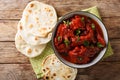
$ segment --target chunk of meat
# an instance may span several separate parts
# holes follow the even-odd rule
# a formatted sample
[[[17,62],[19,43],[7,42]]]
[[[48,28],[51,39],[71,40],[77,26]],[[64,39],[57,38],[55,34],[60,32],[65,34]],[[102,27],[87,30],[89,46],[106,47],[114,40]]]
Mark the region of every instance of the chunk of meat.
[[[84,23],[82,21],[80,16],[74,16],[76,17],[72,18],[70,27],[73,31],[79,28],[83,28],[84,26],[83,25]]]
[[[89,57],[85,56],[84,55],[84,54],[86,50],[86,48],[82,46],[80,47],[75,47],[73,50],[69,51],[69,53],[70,59],[72,63],[86,63],[90,60]]]
[[[82,42],[87,41],[91,41],[94,36],[93,30],[92,29],[89,24],[86,25],[87,31],[88,33],[85,35],[84,36],[80,36],[80,39]]]
[[[103,38],[102,38],[100,34],[97,34],[98,43],[99,41],[103,46],[104,47],[105,46],[105,42]]]

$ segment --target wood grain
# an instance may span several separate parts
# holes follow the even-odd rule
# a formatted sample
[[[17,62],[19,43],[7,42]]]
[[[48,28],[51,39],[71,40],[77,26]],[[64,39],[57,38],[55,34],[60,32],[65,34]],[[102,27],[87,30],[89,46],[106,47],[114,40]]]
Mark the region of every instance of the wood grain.
[[[97,64],[96,65],[86,69],[79,69],[78,74],[76,80],[108,80],[106,79],[111,80],[116,80],[120,79],[120,76],[117,74],[120,74],[120,63],[103,62],[102,62]],[[32,69],[30,64],[0,64],[0,80],[37,80],[35,75]]]
[[[0,80],[37,80],[34,72],[32,69],[31,65],[29,64],[0,64]]]
[[[29,63],[29,59],[23,55],[19,52],[17,50],[15,46],[15,43],[13,42],[0,42],[0,63]]]
[[[18,20],[0,20],[0,41],[14,41],[14,38],[17,31],[17,26]],[[118,36],[120,33],[120,18],[103,18],[103,21],[106,26],[107,30],[108,28],[108,33],[110,38],[120,38],[120,36]]]
[[[58,16],[61,16],[69,12],[79,10],[85,9],[93,6],[97,6],[100,12],[100,14],[106,27],[107,28],[110,39],[111,44],[114,52],[114,55],[107,58],[95,65],[89,68],[83,69],[79,69],[78,74],[76,80],[119,80],[120,78],[120,54],[120,11],[120,0],[77,0],[37,0],[54,6],[57,12]],[[16,48],[15,49],[14,39],[17,29],[17,24],[19,20],[21,17],[23,10],[28,3],[29,2],[33,0],[0,0],[0,80],[37,80],[36,77],[36,76],[31,66],[28,58],[23,55],[19,52],[18,52]]]
[[[29,63],[29,62],[28,58],[24,56],[24,55],[17,51],[17,48],[16,50],[14,42],[0,42],[0,63],[21,63],[19,64],[24,63]],[[113,61],[111,62],[116,61],[120,61],[120,55],[119,57],[120,53],[120,48],[119,50],[120,46],[120,39],[115,39],[117,40],[111,40],[111,44],[114,52],[114,55],[109,58],[108,58],[102,61]]]
[[[7,20],[8,21],[4,20],[0,20],[0,41],[14,41],[15,35],[17,31],[17,25],[18,21],[14,21],[10,20],[11,21]]]
[[[72,1],[64,0],[37,0],[51,5],[53,5],[56,9],[59,17],[60,16],[61,16],[69,12],[73,11],[80,10],[94,6],[97,6],[99,9],[102,17],[117,17],[119,16],[120,18],[120,7],[119,2],[120,4],[120,0],[83,0],[85,1],[81,0],[70,0]],[[0,19],[20,19],[22,14],[23,9],[24,9],[28,2],[33,1],[31,0],[1,0],[0,3],[0,14],[3,14],[1,15],[0,15]]]
[[[89,68],[85,69],[79,69],[78,75],[79,74],[77,77],[77,80],[119,80],[120,78],[119,74],[120,74],[119,70],[120,68],[120,63],[116,63],[115,61],[115,63],[109,62],[103,62],[99,63]]]

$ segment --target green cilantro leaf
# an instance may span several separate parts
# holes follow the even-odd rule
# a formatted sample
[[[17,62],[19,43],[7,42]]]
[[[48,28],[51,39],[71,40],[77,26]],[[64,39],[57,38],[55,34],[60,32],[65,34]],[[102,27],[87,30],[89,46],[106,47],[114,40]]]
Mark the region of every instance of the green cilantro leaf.
[[[97,42],[97,47],[101,48],[102,47],[104,46],[99,42]]]
[[[67,46],[71,43],[70,42],[69,40],[64,40],[65,45]]]
[[[78,57],[78,58],[81,62],[83,59],[83,58],[79,56]]]
[[[95,28],[95,24],[93,23],[92,22],[91,26],[94,31]]]
[[[84,41],[83,45],[84,43],[84,46],[89,46],[89,41]]]
[[[62,36],[58,36],[58,41],[60,41],[61,37]]]
[[[64,24],[68,27],[71,23],[68,19],[67,21],[63,21]]]
[[[84,21],[86,19],[83,17],[82,16],[81,21]]]
[[[80,41],[80,37],[78,37],[77,40],[78,43]]]
[[[75,32],[75,33],[78,37],[81,32],[80,29],[77,29]]]

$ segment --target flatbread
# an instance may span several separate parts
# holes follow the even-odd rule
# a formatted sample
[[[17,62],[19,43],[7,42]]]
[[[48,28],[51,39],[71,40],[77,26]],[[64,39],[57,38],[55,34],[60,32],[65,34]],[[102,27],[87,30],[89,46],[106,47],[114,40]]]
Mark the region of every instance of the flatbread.
[[[42,70],[44,74],[44,78],[43,76],[44,80],[75,80],[75,78],[77,74],[77,69],[69,67],[64,64],[58,60],[58,58],[54,55],[56,54],[52,54],[50,55],[44,59],[43,63],[42,64]]]
[[[21,35],[25,41],[27,43],[32,45],[41,45],[41,44],[45,44],[48,43],[51,40],[52,32],[48,33],[48,35],[45,37],[36,36],[31,33],[29,31],[21,31],[21,30],[23,27],[21,20],[19,21],[19,23],[18,23],[18,31],[21,33]],[[24,37],[26,37],[24,38]],[[25,39],[27,39],[25,40]],[[29,43],[29,42],[31,42]],[[26,41],[27,40],[27,41]]]
[[[21,25],[23,25],[17,28],[19,29],[22,36],[27,43],[33,45],[43,44],[48,43],[51,39],[52,33],[53,27],[54,29],[56,22],[57,24],[57,17],[55,9],[51,6],[37,1],[33,1],[29,3],[24,10],[23,13],[21,20]]]
[[[46,45],[47,44],[37,45],[33,46],[33,45],[28,44],[25,42],[20,34],[20,32],[18,31],[15,37],[15,43],[16,47],[18,50],[19,51],[26,56],[31,58],[34,57],[35,57],[41,54],[44,49],[45,49]]]

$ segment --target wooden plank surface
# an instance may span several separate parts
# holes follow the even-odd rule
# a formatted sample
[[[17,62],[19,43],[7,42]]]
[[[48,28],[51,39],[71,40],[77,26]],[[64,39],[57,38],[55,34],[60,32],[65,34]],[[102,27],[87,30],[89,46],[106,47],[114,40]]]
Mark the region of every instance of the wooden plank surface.
[[[103,62],[99,63],[89,68],[85,69],[79,69],[78,75],[79,74],[77,77],[77,80],[119,80],[120,78],[119,74],[120,74],[119,70],[120,68],[120,63],[114,62]]]
[[[98,6],[99,9],[101,13],[102,18],[103,17],[118,17],[118,16],[120,17],[119,13],[120,11],[120,4],[119,6],[120,0],[83,0],[85,1],[81,0],[70,0],[72,1],[64,0],[37,0],[51,5],[53,5],[56,9],[57,11],[59,16],[64,15],[66,13],[71,12],[69,11],[74,11],[83,9],[93,6]],[[0,11],[0,19],[20,19],[21,17],[22,12],[25,7],[26,6],[28,2],[33,1],[31,0],[1,0],[0,3],[0,8],[1,6]]]
[[[115,63],[109,62],[102,62],[100,63],[99,63],[89,68],[83,69],[79,69],[79,70],[76,80],[119,80],[120,78],[120,76],[117,74],[120,74],[120,63],[113,62]],[[30,64],[0,64],[0,80],[37,80],[33,71]]]
[[[0,33],[1,31],[0,36],[0,41],[14,41],[14,38],[17,31],[17,24],[19,20],[0,20]],[[106,26],[106,27],[108,31],[109,36],[110,40],[112,37],[113,39],[116,38],[120,38],[120,36],[118,36],[120,33],[120,18],[118,17],[114,17],[116,18],[103,18],[103,21]],[[7,34],[8,33],[10,34]]]
[[[114,55],[107,58],[95,65],[89,68],[83,69],[79,69],[78,75],[76,80],[119,80],[120,78],[120,71],[119,73],[120,67],[120,24],[120,0],[77,0],[37,0],[54,6],[57,12],[58,16],[61,16],[69,12],[73,11],[80,10],[94,6],[97,6],[99,9],[103,21],[107,28],[110,40],[114,53]],[[31,66],[28,58],[23,55],[19,52],[18,52],[16,48],[15,49],[14,39],[16,32],[17,28],[17,24],[19,20],[21,17],[23,9],[24,9],[28,2],[33,1],[31,0],[0,0],[0,80],[37,80],[34,72]]]
[[[29,59],[19,52],[17,50],[15,47],[15,46],[14,42],[0,42],[0,63],[3,63],[1,64],[6,63],[6,64],[9,63],[9,64],[16,63],[17,64],[18,63],[22,64],[22,63],[26,64],[24,63],[29,63]],[[110,40],[114,53],[114,55],[109,57],[109,58],[104,59],[103,61],[107,62],[105,61],[107,61],[111,62],[109,61],[114,62],[112,61],[116,62],[119,62],[120,60],[120,55],[119,57],[120,53],[120,48],[119,50],[120,46],[120,39],[114,40],[115,39],[111,40]]]
[[[0,64],[0,80],[36,80],[36,77],[33,70],[32,69],[30,64]]]

